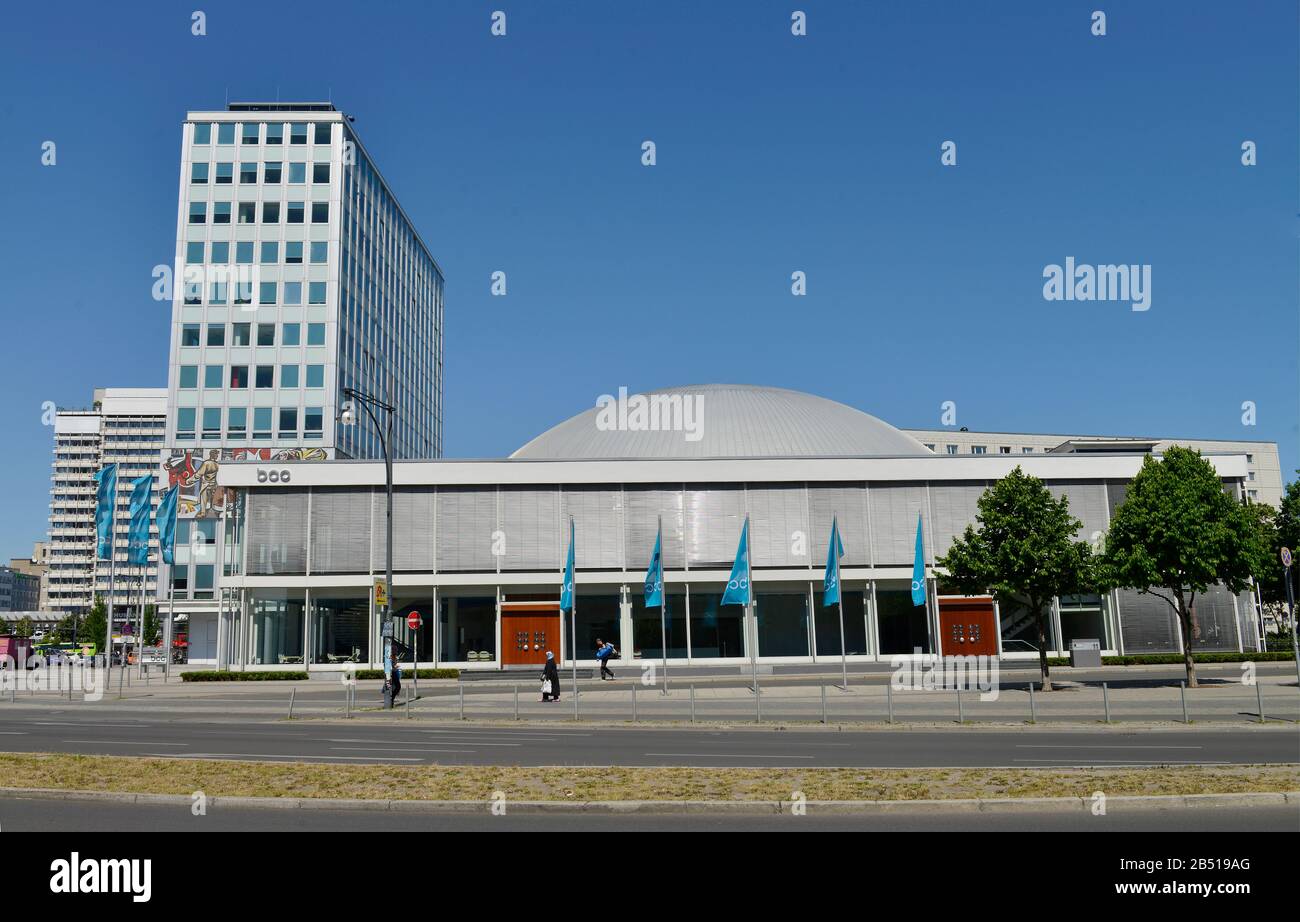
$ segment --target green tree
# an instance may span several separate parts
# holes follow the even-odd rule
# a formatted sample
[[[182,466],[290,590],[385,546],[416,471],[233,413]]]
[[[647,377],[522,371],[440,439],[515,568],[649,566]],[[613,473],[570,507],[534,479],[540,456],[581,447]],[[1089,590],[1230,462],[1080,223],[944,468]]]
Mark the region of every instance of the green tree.
[[[50,633],[50,640],[59,643],[69,643],[75,640],[80,641],[87,640],[84,627],[84,619],[79,613],[70,613],[58,622]]]
[[[1054,597],[1094,591],[1098,583],[1096,560],[1089,544],[1074,539],[1082,523],[1071,515],[1067,498],[1056,499],[1041,480],[1025,474],[1019,466],[984,492],[978,500],[977,528],[969,525],[947,553],[935,561],[948,572],[948,581],[967,594],[991,591],[1001,606],[1025,604],[1034,616],[1039,640],[1039,657],[1043,691],[1053,690],[1047,659],[1047,628],[1045,615]]]
[[[1261,592],[1267,600],[1285,604],[1286,598],[1280,555],[1281,548],[1287,547],[1295,554],[1300,554],[1300,478],[1286,486],[1282,500],[1274,520],[1274,544],[1269,562],[1261,581]],[[1292,589],[1296,597],[1300,600],[1300,565],[1293,565],[1291,571]]]
[[[79,632],[79,639],[89,643],[94,643],[101,652],[105,652],[104,645],[106,641],[107,623],[107,611],[104,599],[97,595],[89,612],[85,617]]]
[[[30,638],[34,632],[34,624],[30,616],[24,615],[17,623],[14,632],[17,637]]]
[[[1115,511],[1106,540],[1105,569],[1110,584],[1163,598],[1177,616],[1181,630],[1188,687],[1197,687],[1193,650],[1200,631],[1195,618],[1195,596],[1220,583],[1233,593],[1245,590],[1250,576],[1261,568],[1264,555],[1259,515],[1224,492],[1223,484],[1213,466],[1197,451],[1172,445],[1160,460],[1148,455],[1129,489],[1124,503]]]
[[[156,606],[148,605],[145,609],[142,634],[142,641],[144,646],[157,646],[160,641],[160,626],[156,611]]]

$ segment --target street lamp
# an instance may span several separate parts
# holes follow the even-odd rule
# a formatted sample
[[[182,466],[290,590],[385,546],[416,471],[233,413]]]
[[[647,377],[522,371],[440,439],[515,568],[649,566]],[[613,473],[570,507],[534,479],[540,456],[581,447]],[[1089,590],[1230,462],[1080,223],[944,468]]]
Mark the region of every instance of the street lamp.
[[[386,679],[391,679],[393,627],[391,615],[393,536],[393,477],[390,447],[395,407],[370,395],[345,386],[342,392],[348,398],[341,406],[337,421],[346,426],[356,425],[356,404],[360,404],[366,411],[379,435],[384,456],[386,473],[386,560],[385,603],[380,617],[387,620],[387,630],[383,635],[383,648]],[[385,681],[384,703],[385,709],[391,709],[394,705],[391,681]],[[386,413],[386,423],[382,428],[374,410],[380,410]]]

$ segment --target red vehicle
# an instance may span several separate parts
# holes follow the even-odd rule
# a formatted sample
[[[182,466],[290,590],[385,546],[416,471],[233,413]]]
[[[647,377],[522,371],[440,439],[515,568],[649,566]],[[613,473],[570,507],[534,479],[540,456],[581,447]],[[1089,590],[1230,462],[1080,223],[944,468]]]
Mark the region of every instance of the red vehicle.
[[[31,638],[18,637],[11,635],[0,635],[0,668],[7,666],[11,661],[18,668],[25,667],[28,659],[32,654],[32,642]],[[6,655],[10,660],[3,659]]]

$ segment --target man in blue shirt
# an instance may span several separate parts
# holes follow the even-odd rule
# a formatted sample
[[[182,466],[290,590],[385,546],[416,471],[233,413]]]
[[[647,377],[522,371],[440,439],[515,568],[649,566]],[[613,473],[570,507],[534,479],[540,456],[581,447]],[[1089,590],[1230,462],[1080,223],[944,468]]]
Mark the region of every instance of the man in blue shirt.
[[[610,680],[615,678],[614,674],[609,668],[608,663],[610,658],[618,652],[613,644],[605,642],[598,638],[596,640],[596,655],[601,667],[600,677],[603,681],[607,676]]]

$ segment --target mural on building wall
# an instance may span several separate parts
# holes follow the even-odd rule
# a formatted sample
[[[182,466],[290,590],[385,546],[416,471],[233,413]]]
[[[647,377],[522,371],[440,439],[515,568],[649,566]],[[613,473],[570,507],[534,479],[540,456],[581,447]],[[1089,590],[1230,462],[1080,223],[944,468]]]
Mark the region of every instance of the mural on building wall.
[[[164,463],[168,488],[179,485],[178,516],[190,518],[222,518],[228,508],[233,508],[234,490],[217,485],[217,475],[222,463],[297,461],[328,461],[328,451],[323,448],[297,448],[275,449],[265,447],[247,448],[236,448],[174,449]]]

